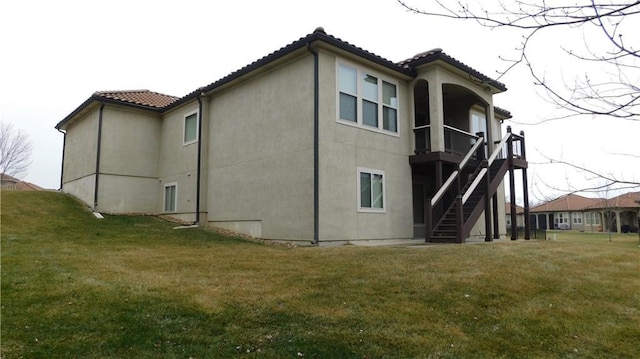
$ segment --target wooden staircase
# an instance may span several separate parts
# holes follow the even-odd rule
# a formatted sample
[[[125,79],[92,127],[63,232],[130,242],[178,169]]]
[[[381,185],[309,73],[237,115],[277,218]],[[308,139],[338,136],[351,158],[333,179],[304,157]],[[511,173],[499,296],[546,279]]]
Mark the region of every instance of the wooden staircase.
[[[496,193],[505,176],[509,170],[514,168],[514,158],[526,162],[523,157],[513,153],[513,143],[522,137],[511,133],[510,130],[498,144],[489,158],[485,160],[482,155],[484,152],[482,138],[471,148],[460,164],[434,196],[426,201],[425,206],[426,242],[443,243],[463,243],[468,236],[483,212],[491,214],[491,199]],[[487,231],[485,241],[491,241],[491,225],[488,218],[485,218]]]
[[[462,231],[458,234],[458,216],[457,209],[459,205],[457,199],[451,203],[440,220],[434,225],[431,235],[430,242],[441,243],[463,242],[469,235],[472,228],[484,210],[485,197],[489,189],[489,198],[495,194],[508,169],[507,162],[505,159],[499,159],[494,161],[482,178],[489,176],[490,183],[489,187],[480,185],[473,190],[467,200],[462,206]],[[457,197],[461,197],[468,190],[483,168],[481,163],[469,178]],[[480,183],[486,182],[486,179],[481,179]]]

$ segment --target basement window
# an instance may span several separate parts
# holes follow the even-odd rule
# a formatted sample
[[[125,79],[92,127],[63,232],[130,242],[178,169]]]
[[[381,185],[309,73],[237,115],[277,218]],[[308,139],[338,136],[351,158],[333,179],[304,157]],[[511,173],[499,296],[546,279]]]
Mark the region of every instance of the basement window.
[[[374,170],[362,168],[358,168],[358,192],[359,196],[358,203],[358,210],[365,212],[384,212],[385,209],[384,204],[385,185],[384,187],[384,171]]]
[[[164,186],[164,207],[163,209],[165,213],[172,213],[176,212],[177,208],[176,209],[177,201],[177,183],[169,183]]]

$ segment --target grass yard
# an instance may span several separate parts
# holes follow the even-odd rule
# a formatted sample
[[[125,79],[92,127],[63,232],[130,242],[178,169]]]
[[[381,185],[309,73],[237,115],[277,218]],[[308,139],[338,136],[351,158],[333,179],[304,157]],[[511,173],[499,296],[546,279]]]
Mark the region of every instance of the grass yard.
[[[505,241],[487,244],[422,246],[417,248],[385,247],[290,248],[232,238],[202,229],[172,230],[174,225],[153,217],[108,216],[99,221],[69,196],[52,192],[1,192],[1,358],[355,358],[640,358],[640,252],[637,235],[615,235],[611,244],[606,236],[558,232],[557,241]]]

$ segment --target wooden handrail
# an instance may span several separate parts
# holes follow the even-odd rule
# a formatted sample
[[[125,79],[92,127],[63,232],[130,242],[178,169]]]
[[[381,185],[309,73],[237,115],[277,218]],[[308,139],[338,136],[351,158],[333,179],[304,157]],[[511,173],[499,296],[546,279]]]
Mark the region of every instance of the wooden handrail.
[[[464,135],[474,139],[478,139],[479,137],[476,135],[454,127],[447,125],[442,126],[446,129],[448,129],[454,132],[457,132]]]
[[[414,132],[417,130],[421,130],[424,129],[429,128],[432,126],[430,125],[421,125],[423,126],[418,126],[413,128]]]
[[[439,189],[431,200],[431,206],[434,207],[444,194],[449,188],[453,182],[458,176],[460,172],[459,170],[454,170],[445,182]],[[473,136],[477,138],[476,142],[467,153],[459,165],[459,169],[462,169],[467,163],[480,146],[483,144],[484,138],[477,136]]]
[[[507,133],[503,138],[498,145],[494,150],[492,154],[488,159],[489,167],[497,157],[501,151],[503,146],[506,142],[512,135],[511,133]]]
[[[491,166],[493,162],[497,157],[502,150],[502,148],[507,141],[512,135],[510,132],[504,136],[499,145],[495,148],[493,152],[489,158],[487,167],[483,168],[478,175],[474,180],[471,185],[468,189],[464,194],[462,198],[462,203],[465,204],[468,199],[476,188],[479,183],[484,176],[487,172],[487,168]]]

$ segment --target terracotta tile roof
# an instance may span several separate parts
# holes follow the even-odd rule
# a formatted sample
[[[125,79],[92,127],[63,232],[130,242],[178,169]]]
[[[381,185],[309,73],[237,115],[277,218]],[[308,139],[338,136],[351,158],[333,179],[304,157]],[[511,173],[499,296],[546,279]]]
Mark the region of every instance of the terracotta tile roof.
[[[475,77],[485,83],[487,83],[502,91],[508,90],[504,84],[481,73],[473,68],[450,56],[443,52],[440,48],[434,49],[417,54],[412,57],[397,63],[399,65],[409,69],[412,69],[423,64],[439,60],[443,61]]]
[[[531,208],[529,212],[553,212],[576,211],[580,211],[590,206],[598,204],[601,200],[597,199],[584,197],[576,194],[569,194],[556,199],[537,206]]]
[[[20,180],[14,177],[4,173],[2,173],[0,174],[0,178],[2,181],[15,182],[20,182]]]
[[[505,86],[501,83],[492,79],[457,60],[447,55],[439,49],[422,53],[402,62],[396,63],[349,43],[337,37],[329,35],[321,28],[317,28],[314,32],[291,43],[228,75],[219,80],[208,85],[197,89],[182,97],[175,97],[145,90],[119,91],[105,91],[97,92],[75,110],[56,125],[58,129],[63,128],[65,124],[95,100],[106,100],[110,102],[118,102],[143,107],[161,112],[167,111],[186,102],[194,99],[202,93],[206,93],[224,85],[285,56],[295,51],[309,47],[314,41],[320,41],[373,62],[409,77],[415,77],[414,67],[427,63],[440,60],[445,62],[466,72],[482,81],[491,85],[502,91],[506,90]],[[506,118],[511,118],[507,110],[498,109],[495,113]]]
[[[45,189],[32,183],[28,182],[21,181],[16,184],[16,190],[21,191],[41,191]]]
[[[40,191],[45,189],[32,183],[28,182],[22,181],[12,176],[2,173],[0,176],[2,183],[3,187],[8,183],[13,183],[14,190],[23,191]]]
[[[599,199],[596,203],[586,208],[590,209],[595,209],[618,208],[640,208],[640,192],[629,192],[607,200],[603,199]]]
[[[524,212],[524,208],[518,205],[516,205],[516,214],[523,214]],[[511,214],[511,207],[510,203],[505,203],[506,213],[507,214]]]
[[[178,100],[178,97],[172,96],[150,91],[151,90],[135,90],[113,91],[100,91],[93,94],[97,97],[119,101],[127,103],[139,105],[161,109]]]

